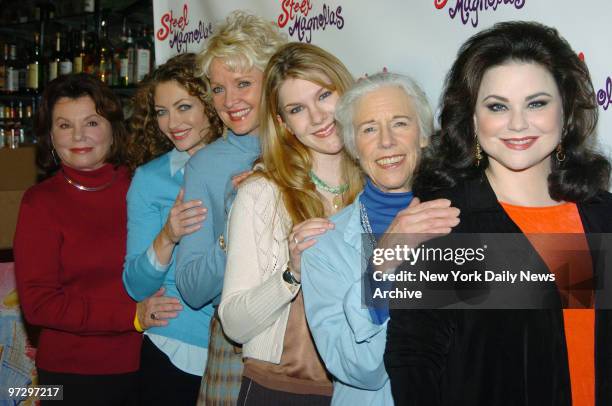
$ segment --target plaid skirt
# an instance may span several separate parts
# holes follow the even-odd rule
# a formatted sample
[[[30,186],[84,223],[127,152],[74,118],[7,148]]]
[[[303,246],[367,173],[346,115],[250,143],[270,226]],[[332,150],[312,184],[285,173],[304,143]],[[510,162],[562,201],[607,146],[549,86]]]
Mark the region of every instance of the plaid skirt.
[[[210,327],[210,334],[207,363],[201,386],[197,404],[199,406],[236,406],[241,386],[243,369],[242,354],[241,348],[227,338],[223,332],[221,324],[216,313],[211,320]]]

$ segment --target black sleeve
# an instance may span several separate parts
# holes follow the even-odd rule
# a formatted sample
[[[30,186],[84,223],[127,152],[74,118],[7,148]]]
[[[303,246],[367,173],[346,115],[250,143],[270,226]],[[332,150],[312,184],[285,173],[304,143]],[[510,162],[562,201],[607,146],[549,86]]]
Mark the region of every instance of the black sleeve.
[[[392,394],[396,405],[423,406],[435,406],[441,404],[441,376],[446,366],[448,353],[453,334],[456,315],[456,310],[399,310],[390,311],[390,320],[388,324],[386,349],[384,357],[385,366],[390,379]]]

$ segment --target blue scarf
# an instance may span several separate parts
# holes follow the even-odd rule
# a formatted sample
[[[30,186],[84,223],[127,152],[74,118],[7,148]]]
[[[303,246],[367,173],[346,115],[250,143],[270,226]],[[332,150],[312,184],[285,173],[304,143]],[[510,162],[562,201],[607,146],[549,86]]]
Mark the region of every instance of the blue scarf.
[[[368,177],[363,193],[360,197],[360,202],[365,208],[371,228],[377,240],[382,236],[398,213],[410,204],[414,196],[412,192],[393,193],[383,192],[376,187]],[[373,322],[380,325],[384,323],[389,317],[388,300],[370,299],[368,308]],[[384,291],[390,290],[393,286],[393,282],[375,282],[372,277],[373,269],[371,261],[368,270],[369,278],[366,279],[366,291],[371,299],[374,292],[377,287]]]

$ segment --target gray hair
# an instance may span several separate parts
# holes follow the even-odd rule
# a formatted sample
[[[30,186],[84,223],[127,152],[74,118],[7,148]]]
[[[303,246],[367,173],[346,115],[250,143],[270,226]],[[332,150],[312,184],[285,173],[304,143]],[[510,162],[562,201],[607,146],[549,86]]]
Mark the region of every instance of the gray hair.
[[[351,87],[340,99],[336,107],[335,114],[335,118],[341,134],[346,152],[354,159],[358,160],[358,155],[355,138],[355,131],[353,123],[354,113],[355,107],[358,102],[372,92],[385,87],[398,87],[404,90],[411,99],[414,104],[420,132],[420,137],[430,137],[433,131],[433,113],[427,98],[425,94],[416,82],[408,76],[400,74],[384,72],[380,72],[360,80]]]

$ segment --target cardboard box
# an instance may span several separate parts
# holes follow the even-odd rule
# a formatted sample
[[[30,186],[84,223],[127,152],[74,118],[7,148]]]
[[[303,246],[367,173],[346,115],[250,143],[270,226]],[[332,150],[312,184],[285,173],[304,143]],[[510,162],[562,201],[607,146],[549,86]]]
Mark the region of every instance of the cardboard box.
[[[23,194],[28,188],[36,183],[37,171],[35,163],[35,148],[32,146],[26,146],[15,149],[4,148],[0,149],[0,249],[10,249],[12,245],[17,219],[20,204]]]

